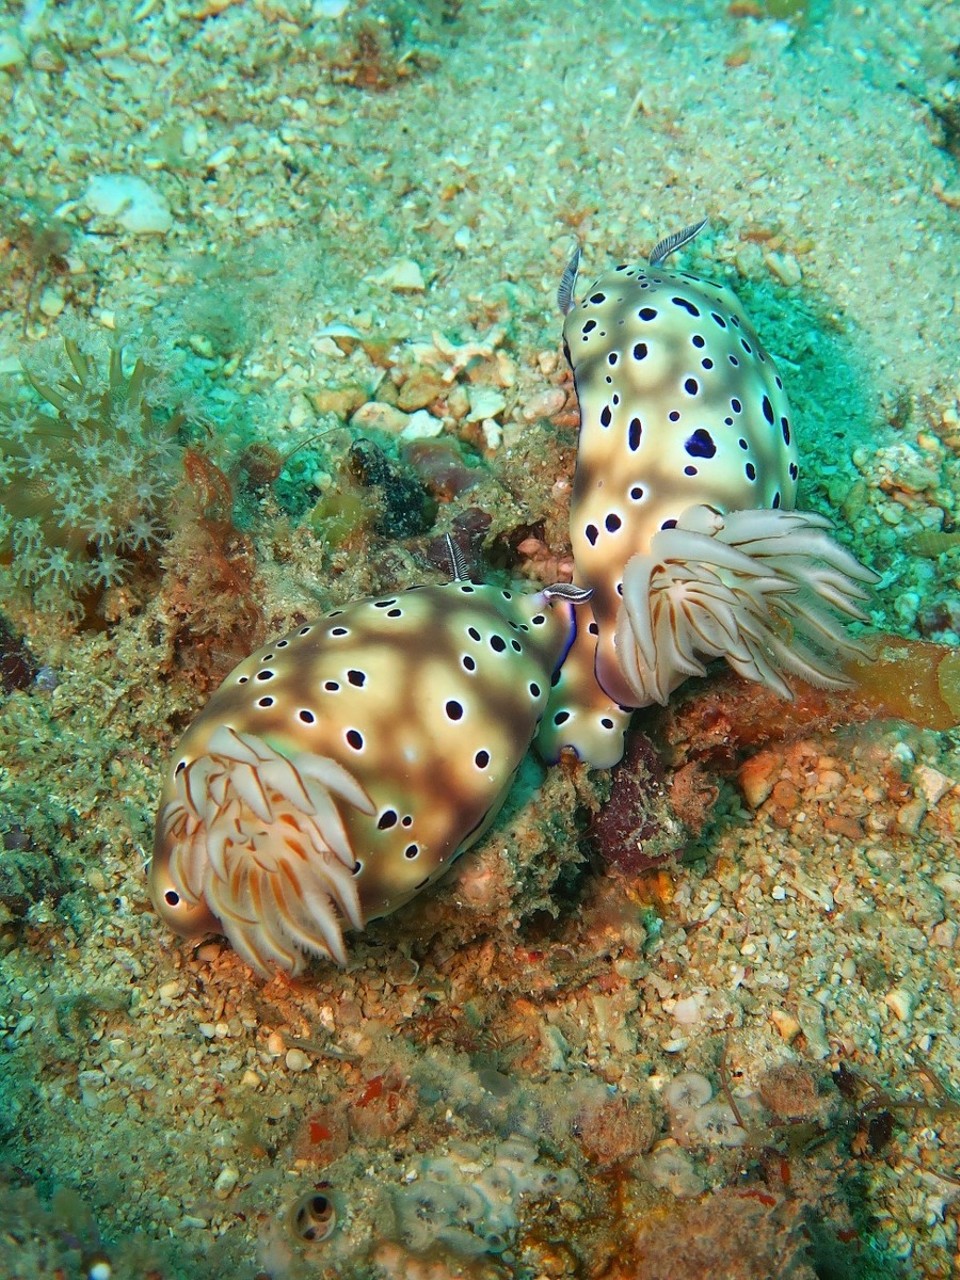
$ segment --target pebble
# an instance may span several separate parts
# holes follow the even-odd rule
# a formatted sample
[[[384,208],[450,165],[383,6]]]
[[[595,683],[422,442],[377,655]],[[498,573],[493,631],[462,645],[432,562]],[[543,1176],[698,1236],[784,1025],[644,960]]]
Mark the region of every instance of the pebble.
[[[164,234],[174,225],[172,215],[166,199],[143,179],[132,174],[108,174],[94,177],[90,181],[83,198],[84,202],[93,213],[111,219],[125,230],[135,235]]]
[[[315,413],[332,413],[345,421],[365,403],[365,391],[356,385],[347,385],[342,387],[327,387],[312,389],[308,392],[309,401]]]
[[[960,875],[951,871],[945,871],[934,876],[933,881],[936,886],[942,890],[946,897],[954,901],[960,900]]]
[[[936,806],[942,797],[957,784],[955,780],[936,769],[926,765],[921,765],[916,769],[915,778],[916,789],[922,795],[928,806],[932,807]]]
[[[692,1025],[698,1022],[701,1016],[700,1003],[696,996],[689,996],[677,1000],[671,1012],[673,1019],[681,1025]]]
[[[214,1184],[213,1191],[215,1197],[220,1200],[226,1200],[238,1184],[239,1176],[239,1170],[229,1165],[224,1165],[219,1174]]]
[[[310,401],[302,392],[298,392],[293,395],[287,417],[288,424],[292,429],[296,430],[304,426],[312,420],[313,414]]]
[[[422,408],[411,415],[400,433],[400,438],[405,441],[411,441],[438,437],[443,431],[443,421]]]
[[[26,1014],[18,1020],[11,1034],[14,1041],[28,1034],[32,1029],[36,1022],[36,1016],[31,1014]]]
[[[776,783],[783,764],[783,756],[773,751],[761,751],[744,762],[738,774],[737,779],[745,800],[751,809],[756,809],[770,796]]]
[[[375,278],[375,283],[397,292],[423,292],[426,287],[425,281],[420,267],[413,259],[399,259],[393,263],[383,272]]]
[[[495,417],[503,411],[506,406],[506,399],[499,391],[492,387],[481,385],[470,385],[467,390],[470,407],[470,411],[467,417],[467,422],[481,422],[486,419]]]
[[[285,1058],[286,1068],[292,1072],[299,1073],[308,1070],[311,1065],[310,1059],[304,1051],[298,1048],[293,1048],[287,1051]]]
[[[495,451],[501,446],[503,435],[503,430],[499,423],[493,418],[484,418],[480,425],[483,436],[486,449],[491,452]]]
[[[350,425],[366,430],[378,429],[391,434],[400,434],[410,421],[409,415],[386,402],[369,401],[360,406],[350,419]]]
[[[909,1022],[912,1018],[916,1003],[916,995],[907,985],[900,985],[891,989],[884,998],[884,1002],[900,1022]]]
[[[25,50],[13,31],[0,31],[0,70],[8,71],[22,64],[26,57]]]
[[[791,1044],[801,1032],[801,1026],[797,1019],[784,1010],[773,1008],[770,1013],[770,1018],[780,1036],[787,1044]]]
[[[237,155],[237,148],[231,144],[227,144],[219,149],[209,156],[205,163],[206,169],[213,169],[227,166]]]
[[[932,945],[946,949],[952,949],[956,943],[958,935],[958,924],[952,920],[943,920],[936,924],[931,932],[930,939]]]
[[[917,833],[921,823],[927,812],[927,802],[921,798],[916,798],[900,808],[897,813],[897,824],[901,831],[913,835]]]
[[[792,882],[797,891],[810,901],[818,905],[828,912],[835,910],[835,901],[830,886],[821,881],[816,881],[807,876],[801,869],[797,868],[793,873]]]
[[[42,290],[39,301],[39,306],[42,314],[49,318],[54,318],[61,314],[65,305],[65,299],[63,293],[55,286],[47,286]]]
[[[445,396],[449,390],[438,371],[429,369],[418,369],[405,381],[399,392],[398,407],[407,413],[424,408],[433,402]]]
[[[558,388],[551,388],[536,395],[524,403],[521,410],[522,417],[528,422],[533,422],[543,418],[549,418],[562,410],[566,402],[566,394]]]
[[[831,1049],[825,1026],[823,1009],[814,999],[808,998],[798,1001],[798,1021],[807,1041],[808,1052],[813,1058],[823,1059],[829,1056]]]
[[[801,268],[795,257],[789,254],[783,254],[771,251],[764,255],[765,264],[772,273],[784,286],[791,287],[799,284],[802,278]]]
[[[206,359],[212,359],[215,354],[214,348],[211,339],[206,335],[194,333],[188,336],[187,341],[191,349],[196,354]]]
[[[66,63],[62,55],[56,48],[41,43],[33,46],[30,52],[29,59],[31,67],[38,71],[52,74],[61,72],[65,69]]]

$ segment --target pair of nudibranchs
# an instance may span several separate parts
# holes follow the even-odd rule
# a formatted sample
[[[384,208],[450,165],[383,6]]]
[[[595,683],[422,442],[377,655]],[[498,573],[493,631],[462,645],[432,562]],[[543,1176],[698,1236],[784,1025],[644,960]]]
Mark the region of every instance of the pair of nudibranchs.
[[[357,601],[304,626],[250,656],[233,671],[180,741],[163,790],[149,879],[151,896],[163,920],[185,937],[221,932],[257,971],[301,971],[312,953],[345,963],[343,932],[393,912],[435,879],[490,826],[532,741],[548,761],[568,747],[593,766],[617,763],[631,709],[666,700],[673,689],[717,658],[788,697],[791,673],[822,686],[844,684],[833,663],[856,648],[841,628],[836,613],[857,617],[873,575],[830,538],[823,517],[793,511],[798,473],[793,427],[782,381],[732,291],[662,263],[700,230],[701,223],[659,243],[644,266],[618,266],[575,302],[576,256],[559,287],[565,343],[582,415],[570,517],[577,586],[562,583],[528,595],[469,580],[452,552],[454,581]]]

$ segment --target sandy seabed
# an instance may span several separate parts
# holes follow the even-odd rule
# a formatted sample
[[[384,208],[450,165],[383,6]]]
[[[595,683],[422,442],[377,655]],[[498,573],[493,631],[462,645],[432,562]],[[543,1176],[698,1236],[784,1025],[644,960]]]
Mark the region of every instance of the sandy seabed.
[[[960,1062],[956,966],[960,889],[960,758],[955,735],[895,720],[828,728],[785,710],[777,733],[732,729],[727,752],[690,739],[709,707],[755,714],[728,684],[687,691],[672,716],[636,717],[654,750],[632,755],[653,851],[678,857],[637,867],[595,825],[612,781],[571,763],[545,774],[531,761],[494,829],[436,890],[350,942],[350,964],[263,983],[219,940],[191,948],[168,935],[149,906],[143,874],[164,765],[209,687],[261,640],[346,599],[441,576],[428,558],[430,538],[485,509],[487,556],[498,570],[544,580],[570,569],[565,516],[577,438],[553,295],[574,242],[583,244],[585,276],[645,255],[660,236],[706,214],[711,221],[686,257],[691,269],[734,286],[782,370],[800,423],[801,506],[825,513],[881,578],[870,608],[873,628],[956,647],[960,586],[952,540],[960,488],[960,353],[955,314],[960,276],[960,31],[949,3],[643,4],[245,2],[31,3],[0,12],[0,371],[16,389],[21,360],[57,334],[119,333],[133,356],[146,333],[172,345],[197,418],[192,481],[209,499],[185,533],[170,502],[161,542],[93,603],[37,611],[12,568],[4,591],[10,653],[29,647],[0,704],[0,1010],[1,1276],[419,1278],[947,1277],[956,1273]],[[343,502],[352,434],[457,442],[480,477],[440,489],[436,525],[419,537],[388,537]],[[199,527],[231,567],[205,615],[194,597],[204,546]],[[236,518],[209,510],[220,475],[229,476]],[[116,206],[95,179],[138,179]]]

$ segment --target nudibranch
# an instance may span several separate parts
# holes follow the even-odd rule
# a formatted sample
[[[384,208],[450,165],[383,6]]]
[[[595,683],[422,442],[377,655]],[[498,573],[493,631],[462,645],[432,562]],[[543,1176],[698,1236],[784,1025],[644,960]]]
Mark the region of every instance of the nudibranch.
[[[846,684],[834,661],[859,650],[836,616],[863,617],[858,605],[875,576],[830,537],[827,519],[794,510],[799,465],[792,416],[781,377],[732,291],[688,272],[666,268],[663,261],[700,231],[701,222],[658,243],[646,265],[621,265],[598,279],[579,302],[574,301],[578,253],[564,275],[557,298],[566,316],[563,335],[582,415],[570,516],[576,582],[592,589],[590,613],[578,610],[578,636],[554,691],[537,746],[550,759],[568,745],[593,764],[610,766],[621,756],[629,710],[665,700],[690,675],[704,675],[707,661],[722,657],[739,673],[790,697],[789,674],[826,687]]]
[[[163,787],[149,877],[150,896],[163,921],[186,938],[221,932],[255,970],[300,972],[311,953],[345,963],[344,932],[394,911],[440,876],[489,826],[504,800],[545,708],[551,679],[572,637],[572,604],[586,595],[564,583],[527,596],[465,579],[454,555],[455,581],[356,601],[314,620],[252,654],[232,671],[179,743]]]

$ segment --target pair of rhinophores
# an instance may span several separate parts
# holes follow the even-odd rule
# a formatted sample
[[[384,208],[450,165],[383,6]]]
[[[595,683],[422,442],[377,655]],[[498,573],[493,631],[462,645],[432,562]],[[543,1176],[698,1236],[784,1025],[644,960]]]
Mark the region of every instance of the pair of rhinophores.
[[[395,910],[440,876],[493,822],[531,741],[548,761],[568,747],[593,766],[617,763],[631,709],[660,701],[714,658],[723,658],[739,673],[789,696],[788,675],[831,687],[845,683],[833,663],[857,650],[836,615],[856,617],[873,575],[830,538],[824,518],[794,511],[798,472],[793,423],[781,379],[732,291],[663,263],[700,231],[702,222],[658,243],[646,265],[619,265],[574,302],[579,252],[565,272],[558,295],[582,419],[570,515],[576,581],[524,595],[469,580],[450,542],[454,581],[353,602],[253,653],[232,672],[181,740],[164,785],[149,876],[151,896],[162,919],[186,938],[221,932],[256,970],[300,972],[312,953],[345,963],[343,933]]]

